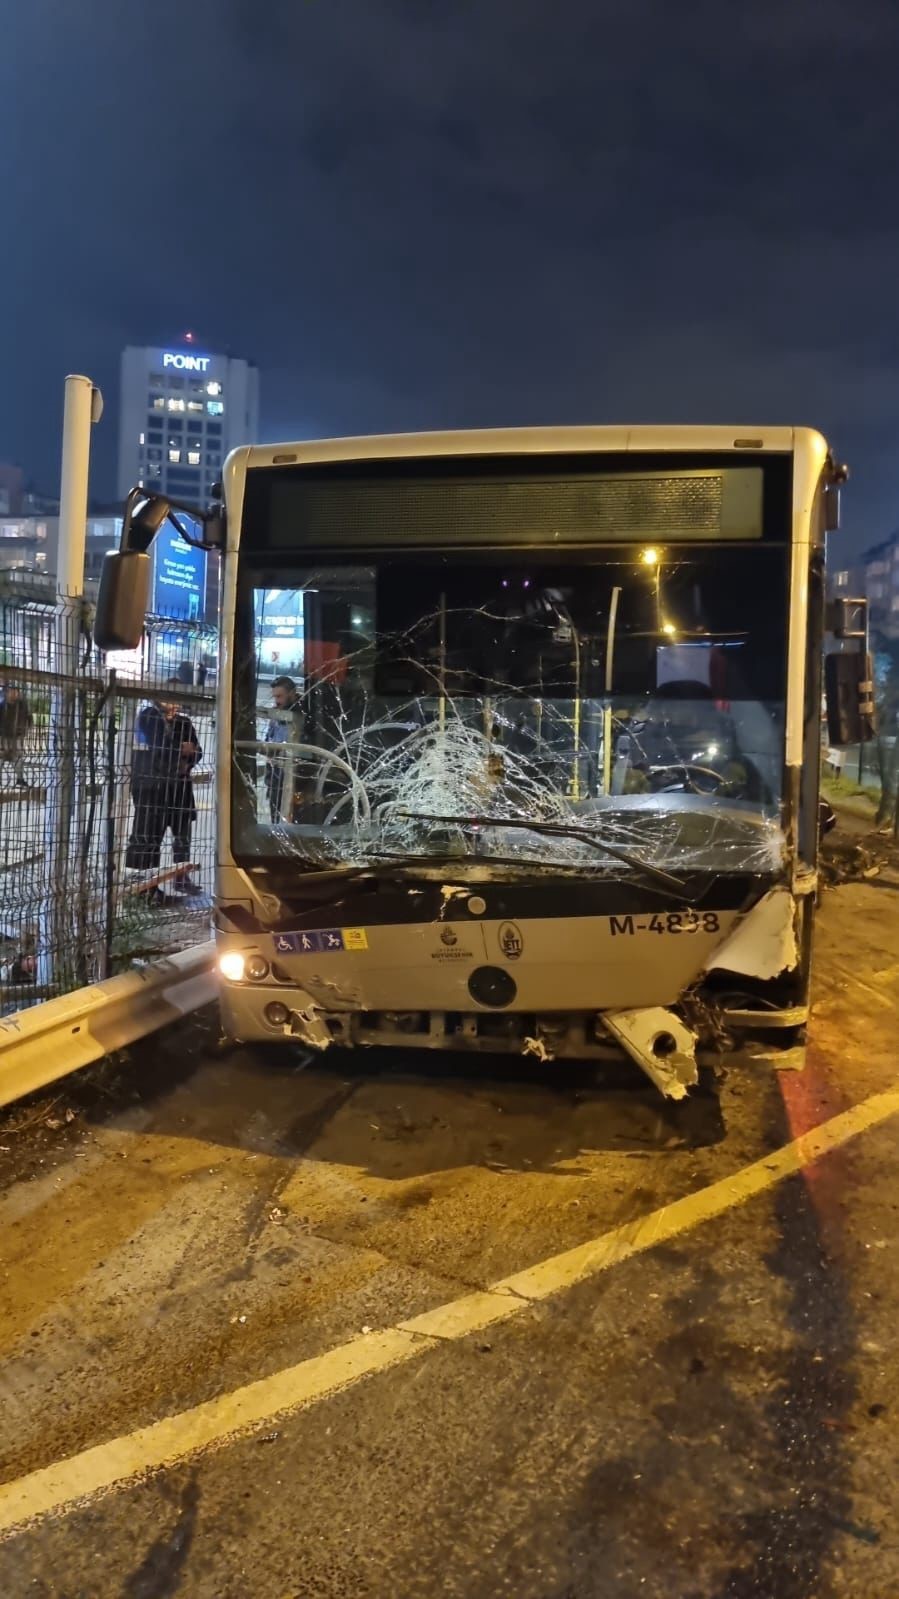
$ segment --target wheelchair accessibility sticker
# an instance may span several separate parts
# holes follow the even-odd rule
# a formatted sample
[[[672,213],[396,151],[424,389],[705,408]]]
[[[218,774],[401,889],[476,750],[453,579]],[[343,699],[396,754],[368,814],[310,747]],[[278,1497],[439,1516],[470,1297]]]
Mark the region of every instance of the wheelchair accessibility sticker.
[[[346,928],[274,934],[275,954],[314,954],[366,950],[368,946],[366,930],[359,928]]]

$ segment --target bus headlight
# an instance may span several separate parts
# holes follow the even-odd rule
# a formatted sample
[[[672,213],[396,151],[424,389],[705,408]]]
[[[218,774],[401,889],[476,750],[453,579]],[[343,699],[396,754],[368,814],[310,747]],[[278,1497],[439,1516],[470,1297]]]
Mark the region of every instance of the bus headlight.
[[[222,977],[231,982],[242,982],[245,974],[245,962],[244,957],[239,951],[226,951],[219,958],[218,964]]]
[[[268,976],[269,970],[268,963],[260,954],[249,956],[245,968],[247,978],[254,982],[261,982]]]

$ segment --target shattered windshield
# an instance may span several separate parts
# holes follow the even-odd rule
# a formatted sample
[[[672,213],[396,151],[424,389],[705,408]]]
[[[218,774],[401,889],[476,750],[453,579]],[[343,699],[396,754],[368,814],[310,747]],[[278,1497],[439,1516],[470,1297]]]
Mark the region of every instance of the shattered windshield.
[[[666,874],[675,881],[690,871],[771,872],[780,863],[786,627],[786,562],[782,544],[628,545],[572,551],[498,549],[384,552],[365,562],[353,554],[243,557],[236,622],[233,770],[233,846],[238,860],[292,859],[303,870],[402,864],[425,868],[448,863],[470,875],[559,872]]]

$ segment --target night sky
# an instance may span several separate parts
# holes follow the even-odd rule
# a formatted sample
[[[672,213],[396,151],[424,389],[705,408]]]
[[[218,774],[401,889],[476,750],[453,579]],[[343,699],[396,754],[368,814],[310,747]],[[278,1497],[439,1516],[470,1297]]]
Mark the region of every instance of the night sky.
[[[108,415],[95,434],[93,493],[113,494],[118,357],[124,343],[165,343],[190,326],[203,346],[249,357],[262,368],[263,438],[463,425],[623,421],[807,422],[823,429],[854,471],[844,510],[848,544],[857,549],[899,524],[899,3],[895,0],[682,0],[123,0],[0,0],[6,26],[0,63],[3,359],[0,459],[18,460],[45,491],[57,475],[62,380],[67,370],[87,371],[106,392]]]

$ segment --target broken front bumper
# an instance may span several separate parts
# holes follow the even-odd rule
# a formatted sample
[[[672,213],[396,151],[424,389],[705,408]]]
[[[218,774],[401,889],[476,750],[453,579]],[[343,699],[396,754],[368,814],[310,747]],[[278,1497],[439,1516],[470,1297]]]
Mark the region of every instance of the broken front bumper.
[[[784,887],[765,893],[748,911],[671,911],[658,914],[529,919],[518,923],[481,919],[474,910],[466,920],[275,933],[250,940],[229,934],[219,940],[225,953],[241,952],[259,979],[223,984],[225,1030],[238,1039],[292,1037],[317,1050],[336,1044],[520,1052],[544,1059],[601,1057],[614,1045],[627,1052],[665,1095],[681,1098],[697,1079],[697,1047],[704,1042],[725,1037],[727,1026],[800,1027],[806,1018],[803,1006],[738,1001],[742,982],[759,987],[798,966],[795,899]],[[704,994],[708,981],[718,982],[718,1002]]]

